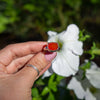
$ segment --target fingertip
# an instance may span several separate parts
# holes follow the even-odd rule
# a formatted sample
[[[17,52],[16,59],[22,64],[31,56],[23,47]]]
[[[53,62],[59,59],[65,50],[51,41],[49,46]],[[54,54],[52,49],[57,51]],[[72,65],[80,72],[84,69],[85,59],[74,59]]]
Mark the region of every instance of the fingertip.
[[[45,58],[47,61],[51,61],[56,57],[57,53],[55,52],[47,52],[49,53],[45,53]]]

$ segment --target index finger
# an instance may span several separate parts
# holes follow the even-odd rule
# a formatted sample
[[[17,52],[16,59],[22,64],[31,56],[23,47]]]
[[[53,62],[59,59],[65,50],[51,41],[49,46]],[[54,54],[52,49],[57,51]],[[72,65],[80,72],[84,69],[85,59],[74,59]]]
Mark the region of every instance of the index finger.
[[[28,55],[28,54],[37,53],[41,51],[42,51],[43,47],[43,46],[47,44],[47,42],[41,42],[37,41],[39,42],[33,41],[35,42],[28,42],[13,44],[9,45],[0,51],[0,63],[6,66],[9,65],[12,60],[18,58],[18,57],[22,57]]]

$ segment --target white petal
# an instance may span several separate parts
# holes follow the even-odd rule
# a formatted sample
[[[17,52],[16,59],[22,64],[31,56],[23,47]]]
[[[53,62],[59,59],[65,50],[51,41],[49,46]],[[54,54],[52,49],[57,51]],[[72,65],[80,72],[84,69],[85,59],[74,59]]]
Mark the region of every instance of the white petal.
[[[86,76],[92,85],[97,88],[100,88],[100,68],[95,69],[97,70],[92,69],[86,70]]]
[[[91,61],[91,69],[96,70],[98,70],[99,66],[97,66],[97,64],[95,62]]]
[[[49,37],[57,35],[57,32],[52,31],[48,31],[47,33],[49,36]]]
[[[95,96],[93,96],[93,95],[88,88],[87,88],[85,96],[85,100],[97,100]]]
[[[58,38],[58,35],[54,36],[51,36],[48,40],[48,42],[57,42]]]
[[[59,56],[54,63],[52,65],[53,71],[57,74],[62,76],[66,76],[64,77],[69,76],[70,76],[70,74],[74,73],[73,70],[72,71],[67,63],[66,65],[66,61],[62,58],[62,55],[59,59]],[[63,60],[62,61],[62,59],[63,59]],[[69,67],[66,67],[67,66]]]
[[[67,31],[75,34],[79,34],[79,30],[78,26],[74,24],[70,24],[67,28]]]
[[[65,46],[63,46],[67,49],[71,50],[74,54],[78,55],[82,55],[83,52],[82,45],[83,47],[83,43],[79,41],[75,41],[71,42],[65,42]]]
[[[79,32],[79,28],[74,24],[72,24],[68,26],[67,29],[62,37],[63,39],[64,40],[68,40],[66,41],[71,40],[73,40],[71,41],[76,40],[80,37],[78,37]]]
[[[68,87],[66,88],[71,89],[75,92],[76,96],[80,99],[83,99],[85,96],[85,92],[80,82],[74,77],[73,77],[68,85]],[[90,100],[91,100],[91,99],[90,98]]]
[[[73,52],[69,51],[66,51],[62,50],[62,52],[57,54],[56,61],[52,64],[52,68],[54,72],[58,74],[58,75],[65,76],[75,75],[78,70],[79,62],[79,56],[77,56],[71,53]]]

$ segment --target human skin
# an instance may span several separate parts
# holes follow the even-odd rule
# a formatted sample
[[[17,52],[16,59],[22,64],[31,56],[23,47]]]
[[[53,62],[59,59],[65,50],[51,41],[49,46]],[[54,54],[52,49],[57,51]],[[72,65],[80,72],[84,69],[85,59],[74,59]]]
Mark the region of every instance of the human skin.
[[[31,100],[31,89],[35,80],[47,70],[50,66],[53,59],[54,59],[56,55],[55,51],[54,53],[50,53],[46,54],[42,51],[44,45],[47,45],[47,42],[27,42],[23,43],[13,44],[7,46],[1,50],[0,51],[0,100]],[[27,64],[31,64],[38,68],[39,72],[40,72],[39,76],[37,76],[37,72],[34,68],[27,66]]]

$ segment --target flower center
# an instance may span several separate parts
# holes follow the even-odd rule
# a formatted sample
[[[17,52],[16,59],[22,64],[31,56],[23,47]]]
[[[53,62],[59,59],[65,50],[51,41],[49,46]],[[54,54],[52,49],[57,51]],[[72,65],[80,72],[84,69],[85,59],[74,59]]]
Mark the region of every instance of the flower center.
[[[97,89],[93,87],[91,87],[90,90],[93,94],[97,92]]]
[[[62,50],[63,44],[63,40],[62,42],[59,38],[57,41],[57,42],[59,46],[59,51]]]

